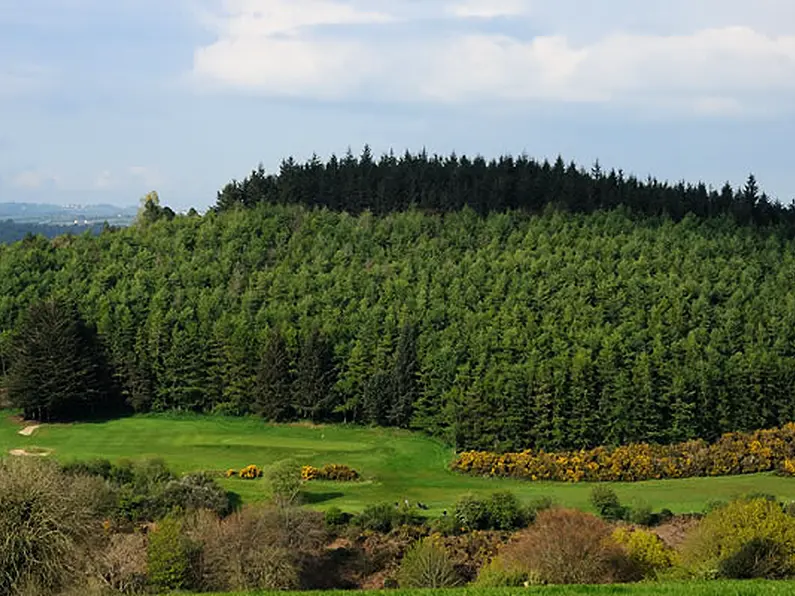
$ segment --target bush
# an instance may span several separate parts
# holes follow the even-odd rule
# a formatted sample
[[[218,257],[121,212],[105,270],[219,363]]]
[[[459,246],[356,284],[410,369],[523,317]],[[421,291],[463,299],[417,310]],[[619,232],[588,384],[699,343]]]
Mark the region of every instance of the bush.
[[[624,519],[626,515],[627,511],[621,504],[617,495],[614,490],[608,487],[599,485],[593,488],[590,494],[590,502],[597,512],[599,516],[606,520],[613,521]]]
[[[333,529],[337,529],[348,524],[352,518],[351,514],[344,512],[337,507],[331,507],[324,513],[324,522],[327,528]]]
[[[340,481],[357,481],[360,477],[359,473],[346,465],[336,464],[328,464],[320,468],[306,465],[301,468],[301,478],[305,481],[317,480]]]
[[[530,572],[526,569],[512,568],[506,565],[505,561],[501,557],[496,557],[481,569],[473,586],[480,588],[522,587],[527,584],[538,583],[534,582]]]
[[[455,517],[455,516],[448,515],[444,516],[441,516],[435,519],[431,523],[431,531],[439,534],[443,536],[452,536],[457,535],[463,530]]]
[[[227,515],[231,510],[231,505],[228,494],[208,473],[199,472],[185,475],[178,480],[169,481],[164,487],[160,496],[163,508],[167,511],[183,510],[184,511],[202,509],[210,510],[221,516]]]
[[[575,510],[551,509],[540,512],[533,526],[520,534],[516,541],[508,544],[499,555],[507,569],[526,571],[529,575],[544,583],[567,584],[584,584],[613,583],[637,579],[638,572],[623,550],[611,537],[611,526],[596,516]]]
[[[173,517],[167,517],[158,523],[155,530],[150,533],[147,549],[147,572],[149,583],[154,587],[160,590],[186,590],[192,588],[194,583],[194,564],[198,551],[197,547],[189,540],[183,530],[183,523],[180,519]]]
[[[751,500],[738,500],[710,512],[687,538],[683,548],[683,559],[687,567],[698,576],[711,577],[725,573],[735,576],[747,576],[756,573],[767,573],[772,569],[776,570],[770,577],[785,577],[795,573],[795,519],[788,515],[779,504],[763,498]],[[765,559],[753,564],[754,557],[763,555]],[[769,577],[763,574],[754,577]]]
[[[248,506],[221,521],[205,512],[199,512],[188,518],[187,524],[192,538],[202,544],[201,571],[201,589],[217,591],[297,589],[300,585],[302,560],[307,554],[320,549],[325,541],[321,518],[316,514],[295,508],[264,506]]]
[[[276,505],[283,507],[288,507],[296,504],[300,501],[302,483],[300,467],[297,463],[289,460],[285,460],[277,463],[268,470],[267,479],[270,486],[273,500]]]
[[[526,513],[518,499],[514,494],[508,491],[494,492],[486,502],[486,509],[488,517],[488,529],[496,530],[511,531],[519,529],[526,525],[529,521]]]
[[[458,500],[455,505],[453,511],[453,515],[460,526],[470,531],[487,529],[490,521],[488,507],[484,501],[471,495],[465,495]]]
[[[255,465],[251,464],[241,469],[238,473],[238,477],[242,479],[256,479],[261,477],[264,473]]]
[[[447,588],[456,586],[461,582],[445,549],[429,538],[416,542],[406,554],[401,562],[398,574],[398,583],[401,588]]]
[[[108,545],[92,554],[94,573],[102,585],[115,593],[128,594],[141,594],[146,586],[147,576],[147,545],[145,536],[139,533],[131,534],[115,534],[110,536]]]
[[[453,470],[476,475],[514,477],[538,480],[577,482],[635,481],[668,478],[734,475],[778,470],[785,475],[795,471],[795,422],[779,428],[745,433],[728,433],[712,444],[699,440],[670,445],[653,445],[641,443],[612,448],[599,447],[588,450],[563,452],[527,451],[515,453],[496,453],[472,451],[460,453],[452,465]]]
[[[388,533],[394,528],[404,525],[418,525],[424,521],[424,518],[412,512],[410,508],[403,505],[397,507],[389,503],[381,503],[368,506],[360,513],[353,520],[356,525],[363,530],[367,530],[382,533]]]
[[[630,523],[642,526],[650,527],[656,524],[660,520],[660,516],[653,513],[651,507],[646,504],[637,504],[626,510],[625,516]]]
[[[85,552],[94,543],[103,539],[101,523],[111,504],[105,484],[100,479],[63,474],[55,463],[31,458],[8,458],[0,461],[0,562],[0,594],[14,594],[26,585],[35,586],[39,593],[55,593],[72,580],[77,570],[81,568]]]
[[[644,578],[656,579],[661,572],[674,566],[677,562],[678,558],[675,551],[667,547],[663,541],[655,534],[646,530],[630,530],[623,528],[618,528],[612,534],[613,539],[622,546],[629,558],[635,565]]]

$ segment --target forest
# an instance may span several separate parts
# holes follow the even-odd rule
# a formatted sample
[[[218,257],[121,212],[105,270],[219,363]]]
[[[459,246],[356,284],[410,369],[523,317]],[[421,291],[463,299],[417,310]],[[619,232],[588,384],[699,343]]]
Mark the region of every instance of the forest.
[[[768,202],[752,178],[741,190],[706,195],[709,202],[724,195],[730,208],[709,216],[683,202],[676,187],[640,185],[628,179],[617,186],[621,204],[571,208],[546,191],[526,192],[533,209],[487,199],[484,213],[467,204],[436,208],[416,196],[409,204],[312,204],[297,190],[294,199],[245,190],[237,203],[228,197],[255,182],[283,188],[283,177],[258,177],[223,188],[217,209],[205,214],[177,215],[149,199],[135,226],[90,236],[32,237],[0,249],[0,368],[13,403],[35,418],[70,418],[122,401],[135,412],[188,411],[260,416],[275,421],[345,422],[414,428],[441,438],[460,449],[515,451],[531,447],[558,450],[640,442],[671,443],[696,438],[712,441],[725,432],[777,427],[794,419],[795,301],[791,292],[795,263],[789,209]],[[490,168],[473,174],[474,163],[461,158],[460,172],[447,180],[484,187],[499,179]],[[68,381],[55,383],[66,361],[81,372],[81,386],[91,386],[71,408]],[[620,175],[579,174],[575,178],[611,188]],[[655,187],[676,208],[654,208],[647,193]],[[559,168],[518,159],[525,171],[554,172]],[[376,187],[395,182],[383,170],[373,169]],[[55,386],[49,398],[31,389],[47,379]],[[344,195],[362,198],[370,187],[358,186]],[[751,220],[738,216],[741,205],[750,207]],[[69,336],[61,342],[45,342],[56,333]],[[699,185],[680,188],[697,195]]]

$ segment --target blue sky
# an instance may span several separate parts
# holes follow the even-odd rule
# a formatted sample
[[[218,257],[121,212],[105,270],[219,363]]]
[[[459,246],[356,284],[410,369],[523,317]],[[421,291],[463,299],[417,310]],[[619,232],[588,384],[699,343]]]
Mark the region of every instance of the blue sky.
[[[553,158],[560,154],[588,166],[598,157],[604,166],[671,180],[703,180],[717,187],[727,180],[737,185],[753,170],[765,190],[787,204],[795,197],[795,171],[791,159],[795,127],[795,3],[790,0],[670,0],[656,3],[619,0],[0,0],[0,201],[135,204],[148,190],[156,189],[164,202],[178,208],[209,206],[225,181],[244,177],[259,161],[272,170],[288,154],[307,159],[314,151],[323,156],[370,144],[375,152],[427,149],[431,152],[495,155],[510,153]]]

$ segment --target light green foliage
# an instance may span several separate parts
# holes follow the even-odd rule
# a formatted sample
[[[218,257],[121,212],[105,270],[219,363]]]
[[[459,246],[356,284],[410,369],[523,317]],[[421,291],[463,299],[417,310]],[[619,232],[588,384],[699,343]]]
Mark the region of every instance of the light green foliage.
[[[267,470],[266,479],[270,489],[272,498],[275,504],[281,507],[288,507],[297,504],[301,495],[302,482],[300,465],[293,460],[284,460],[275,464]]]
[[[657,535],[650,531],[640,529],[630,530],[622,527],[615,530],[612,535],[613,539],[624,548],[629,558],[638,568],[645,578],[655,579],[659,573],[674,566],[679,560],[677,553],[666,545]]]
[[[775,565],[760,565],[757,570],[761,573],[772,568],[775,572],[775,577],[786,577],[795,574],[795,519],[784,512],[780,504],[763,498],[737,500],[710,512],[691,535],[683,548],[683,563],[696,574],[709,577],[719,575],[722,571],[738,569],[742,561],[762,554],[775,559]],[[732,559],[732,563],[727,568],[726,561]],[[728,571],[734,575],[740,572]],[[743,556],[737,556],[744,551]]]
[[[194,579],[193,574],[193,561],[197,551],[184,532],[183,523],[180,519],[173,517],[168,517],[158,522],[156,529],[150,534],[147,549],[147,574],[149,582],[156,588],[160,590],[178,590],[189,589]]]
[[[458,585],[461,581],[457,574],[449,556],[442,545],[435,543],[432,538],[426,538],[416,543],[408,551],[401,562],[398,574],[398,581],[401,588],[446,588]]]

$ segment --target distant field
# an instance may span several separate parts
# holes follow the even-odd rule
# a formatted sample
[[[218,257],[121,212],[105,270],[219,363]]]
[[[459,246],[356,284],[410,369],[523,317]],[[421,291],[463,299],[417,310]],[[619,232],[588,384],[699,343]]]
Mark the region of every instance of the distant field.
[[[481,589],[471,588],[447,590],[431,589],[375,591],[367,592],[368,596],[513,596],[517,594],[547,596],[579,596],[583,595],[608,596],[750,596],[788,596],[795,593],[795,582],[750,581],[742,582],[714,582],[704,583],[676,583],[596,586],[558,586],[527,588]],[[327,591],[325,592],[277,592],[283,596],[344,596],[351,592]],[[249,592],[246,596],[264,595],[269,592]],[[227,596],[238,596],[229,593]]]
[[[434,515],[449,507],[465,493],[485,494],[498,489],[510,489],[525,500],[541,496],[550,496],[561,505],[587,509],[591,484],[571,484],[468,477],[446,470],[454,452],[437,441],[407,431],[339,426],[268,425],[257,419],[198,416],[146,415],[104,422],[63,425],[45,425],[29,437],[19,436],[20,426],[6,413],[0,413],[0,454],[15,449],[50,449],[53,457],[63,461],[101,457],[117,460],[125,458],[162,457],[177,471],[222,470],[253,464],[265,467],[290,456],[303,464],[321,465],[327,463],[349,464],[363,474],[365,481],[356,483],[311,482],[307,487],[311,507],[322,509],[335,505],[347,511],[358,511],[368,504],[381,501],[421,501],[429,505]],[[708,502],[755,492],[772,493],[785,500],[795,500],[795,479],[763,474],[734,477],[685,479],[612,484],[620,498],[629,505],[640,500],[656,509],[667,507],[676,512],[701,511]],[[222,483],[249,503],[267,498],[267,488],[263,480],[224,479]]]

